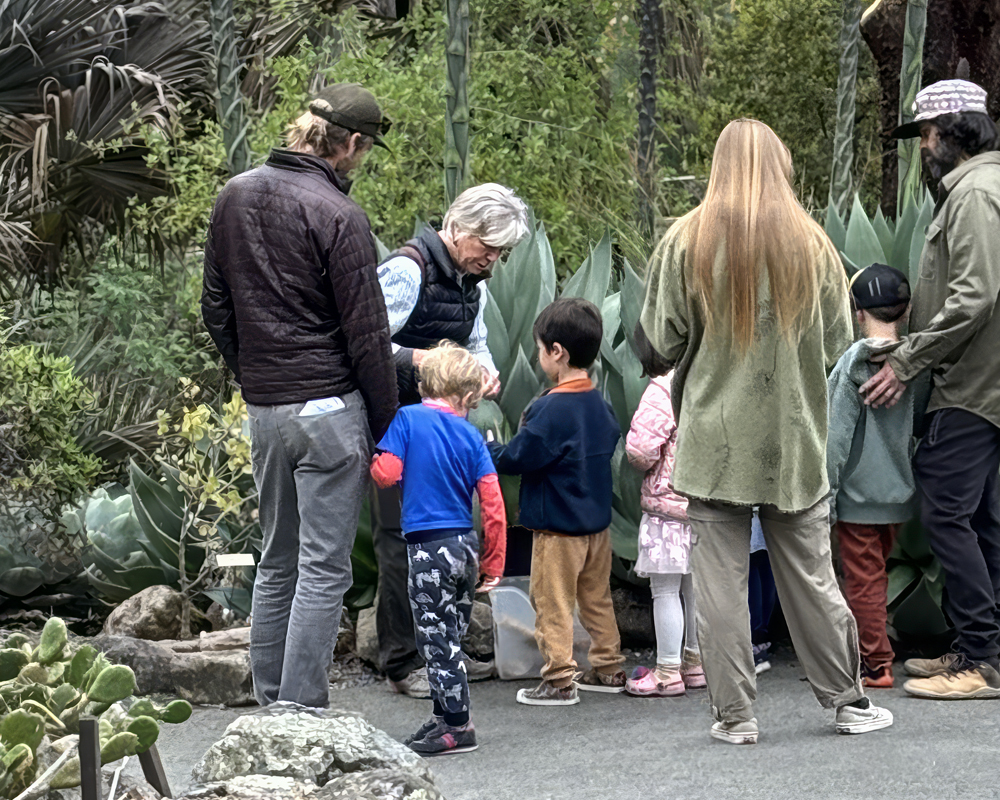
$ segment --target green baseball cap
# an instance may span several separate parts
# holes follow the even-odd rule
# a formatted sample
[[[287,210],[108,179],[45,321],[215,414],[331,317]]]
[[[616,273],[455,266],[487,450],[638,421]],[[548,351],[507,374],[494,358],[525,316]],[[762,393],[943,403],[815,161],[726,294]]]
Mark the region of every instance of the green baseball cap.
[[[359,133],[373,137],[375,144],[387,149],[382,137],[389,129],[391,123],[383,118],[380,106],[374,96],[359,84],[334,84],[322,90],[310,102],[309,111],[327,121],[354,133]]]

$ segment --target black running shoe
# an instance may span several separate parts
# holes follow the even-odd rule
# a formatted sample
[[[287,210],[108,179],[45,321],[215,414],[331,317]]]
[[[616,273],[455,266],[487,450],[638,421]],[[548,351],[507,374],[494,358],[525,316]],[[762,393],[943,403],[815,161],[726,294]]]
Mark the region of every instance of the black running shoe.
[[[413,741],[409,746],[413,751],[424,757],[428,757],[459,753],[471,752],[478,748],[474,725],[471,720],[463,726],[449,726],[442,720],[420,740]]]
[[[422,739],[432,730],[438,725],[443,723],[443,717],[433,716],[427,721],[413,734],[404,739],[402,744],[409,746],[414,742]]]

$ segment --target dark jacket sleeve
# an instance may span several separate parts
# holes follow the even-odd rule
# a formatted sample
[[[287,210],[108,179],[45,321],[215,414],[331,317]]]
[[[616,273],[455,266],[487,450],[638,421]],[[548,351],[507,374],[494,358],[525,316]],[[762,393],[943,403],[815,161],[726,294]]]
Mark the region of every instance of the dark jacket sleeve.
[[[516,475],[536,472],[546,467],[559,457],[550,449],[544,410],[540,413],[537,401],[527,412],[517,434],[505,446],[498,443],[488,443],[488,449],[499,474]]]
[[[340,325],[346,339],[348,352],[367,407],[372,436],[377,442],[387,429],[398,407],[398,397],[395,366],[392,353],[387,312],[376,271],[377,257],[374,242],[367,219],[361,211],[352,209],[340,220],[329,250],[329,280],[340,318]]]
[[[400,404],[411,404],[420,402],[419,385],[419,371],[413,364],[413,349],[400,347],[393,355],[395,364]]]
[[[232,295],[216,261],[213,229],[210,222],[204,253],[203,291],[201,303],[204,322],[215,344],[228,367],[234,374],[237,382],[240,382],[238,359],[239,347],[234,305]]]

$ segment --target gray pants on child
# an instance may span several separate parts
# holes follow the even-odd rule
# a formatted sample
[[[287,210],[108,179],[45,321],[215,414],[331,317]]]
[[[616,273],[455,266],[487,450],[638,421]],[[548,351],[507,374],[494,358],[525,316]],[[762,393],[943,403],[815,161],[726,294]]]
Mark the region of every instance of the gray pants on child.
[[[824,500],[804,511],[786,514],[769,505],[761,506],[759,514],[778,594],[795,650],[817,699],[826,708],[839,707],[865,696],[860,679],[860,659],[856,623],[838,586],[832,565],[828,503]],[[692,567],[695,587],[699,642],[714,718],[720,721],[747,721],[753,717],[752,705],[756,698],[756,682],[747,597],[752,507],[691,499],[688,512],[693,534]]]
[[[342,397],[345,408],[312,416],[298,416],[306,403],[265,406],[248,405],[251,428],[252,470],[259,494],[259,521],[264,540],[254,588],[250,654],[255,696],[261,706],[284,700],[312,707],[326,707],[329,701],[327,673],[341,618],[343,596],[352,584],[351,553],[368,478],[368,467],[373,446],[361,393],[356,391]]]

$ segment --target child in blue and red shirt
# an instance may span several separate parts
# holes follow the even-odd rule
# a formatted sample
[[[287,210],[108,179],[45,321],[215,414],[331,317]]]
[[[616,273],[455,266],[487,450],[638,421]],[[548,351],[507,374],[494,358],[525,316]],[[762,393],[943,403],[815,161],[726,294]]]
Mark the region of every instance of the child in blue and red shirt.
[[[413,613],[417,646],[426,661],[433,706],[433,716],[404,744],[424,756],[466,752],[477,749],[475,729],[471,720],[468,683],[460,643],[468,626],[479,574],[485,576],[480,590],[490,591],[503,576],[506,542],[506,514],[496,472],[480,433],[465,419],[469,410],[477,405],[482,395],[482,368],[467,350],[444,342],[428,353],[419,369],[422,404],[401,407],[378,447],[381,452],[373,461],[371,473],[380,489],[402,482],[402,530],[407,542],[409,566],[408,592]],[[484,555],[480,565],[478,537],[472,523],[472,491],[479,494],[485,537]]]

